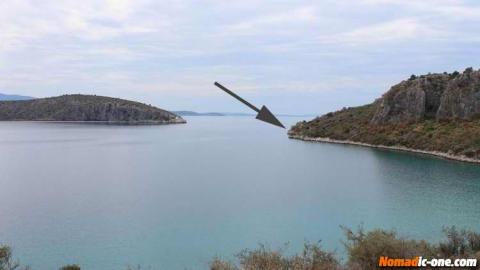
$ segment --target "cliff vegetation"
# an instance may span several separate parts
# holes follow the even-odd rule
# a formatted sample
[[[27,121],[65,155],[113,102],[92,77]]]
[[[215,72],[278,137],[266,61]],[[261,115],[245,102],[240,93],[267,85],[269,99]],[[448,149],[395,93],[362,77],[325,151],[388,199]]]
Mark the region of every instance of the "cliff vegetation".
[[[335,140],[357,142],[367,144],[406,148],[431,152],[438,152],[445,153],[453,157],[465,158],[473,160],[480,160],[480,71],[468,68],[462,73],[456,72],[452,73],[432,74],[417,76],[413,75],[408,79],[394,86],[379,99],[370,104],[358,107],[347,108],[318,117],[310,121],[299,122],[289,130],[289,135],[294,138],[327,138]]]

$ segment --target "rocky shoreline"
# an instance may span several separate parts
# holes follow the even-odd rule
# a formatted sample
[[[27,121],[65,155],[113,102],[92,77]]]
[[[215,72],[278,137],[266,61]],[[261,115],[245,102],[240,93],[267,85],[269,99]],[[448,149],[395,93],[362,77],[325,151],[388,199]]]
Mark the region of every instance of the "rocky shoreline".
[[[327,138],[322,138],[320,137],[316,138],[312,137],[290,134],[287,136],[291,139],[314,142],[329,143],[352,145],[374,148],[414,153],[432,156],[440,158],[445,159],[464,162],[471,163],[480,164],[480,160],[471,158],[464,156],[455,155],[447,153],[436,151],[429,151],[409,148],[401,146],[396,146],[376,145],[365,143],[358,142],[347,140],[339,140]]]

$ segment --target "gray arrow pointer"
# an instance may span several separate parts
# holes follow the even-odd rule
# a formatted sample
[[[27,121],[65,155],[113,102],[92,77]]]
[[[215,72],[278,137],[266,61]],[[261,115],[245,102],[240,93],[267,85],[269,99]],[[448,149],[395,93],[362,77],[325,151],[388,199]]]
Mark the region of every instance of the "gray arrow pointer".
[[[266,106],[262,106],[262,107],[263,108],[259,109],[245,100],[228,89],[219,83],[215,81],[214,85],[218,87],[235,98],[249,107],[258,113],[256,117],[256,119],[260,120],[279,127],[284,128],[285,128],[281,122],[272,114]]]

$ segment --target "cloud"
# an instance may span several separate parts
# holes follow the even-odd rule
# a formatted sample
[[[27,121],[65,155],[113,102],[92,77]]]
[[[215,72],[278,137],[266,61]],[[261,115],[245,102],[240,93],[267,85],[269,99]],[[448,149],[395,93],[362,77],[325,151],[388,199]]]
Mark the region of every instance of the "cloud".
[[[226,27],[226,31],[230,31],[247,33],[252,34],[252,32],[256,32],[259,28],[269,27],[267,28],[276,27],[283,27],[294,24],[307,24],[316,22],[318,18],[315,13],[315,8],[311,6],[303,6],[305,7],[300,7],[284,12],[270,14],[266,14],[253,19],[247,20],[241,22],[235,23]]]
[[[461,0],[434,0],[414,1],[392,0],[361,0],[361,3],[371,7],[380,5],[406,9],[406,11],[415,12],[419,12],[419,15],[424,16],[441,16],[445,19],[450,20],[462,20],[469,19],[480,20],[480,7],[471,4],[472,2]]]
[[[250,95],[292,95],[299,92],[297,99],[305,99],[301,94],[331,93],[354,89],[376,89],[380,95],[385,87],[413,73],[461,69],[467,66],[479,66],[480,62],[473,56],[480,52],[477,28],[480,18],[480,3],[464,0],[433,0],[415,1],[393,0],[362,0],[288,1],[266,0],[223,1],[217,0],[196,1],[192,0],[82,0],[43,0],[39,9],[37,0],[5,0],[0,3],[0,89],[39,97],[75,92],[87,92],[124,97],[147,96],[162,100],[162,96],[175,100],[198,96],[211,98],[217,94],[212,86],[213,81],[218,80]],[[358,96],[351,100],[364,100]]]
[[[462,4],[456,3],[457,4],[444,5],[434,6],[433,9],[436,13],[437,12],[442,15],[454,20],[465,20],[466,18],[476,20],[474,21],[479,21],[480,19],[480,7],[473,7]]]
[[[95,40],[106,39],[131,34],[139,34],[153,32],[154,28],[150,27],[140,20],[136,20],[133,14],[144,7],[145,1],[110,0],[101,2],[92,0],[78,1],[67,0],[60,3],[48,0],[42,2],[42,8],[38,8],[38,2],[26,0],[11,1],[7,0],[0,5],[0,40],[1,38],[0,49],[5,50],[20,49],[31,44],[36,40],[51,36],[60,36]],[[158,21],[156,26],[160,25]]]
[[[376,44],[386,42],[395,42],[409,40],[409,39],[431,37],[437,33],[437,31],[415,19],[400,19],[391,21],[365,26],[347,32],[326,36],[320,37],[320,42],[331,43],[354,45]]]

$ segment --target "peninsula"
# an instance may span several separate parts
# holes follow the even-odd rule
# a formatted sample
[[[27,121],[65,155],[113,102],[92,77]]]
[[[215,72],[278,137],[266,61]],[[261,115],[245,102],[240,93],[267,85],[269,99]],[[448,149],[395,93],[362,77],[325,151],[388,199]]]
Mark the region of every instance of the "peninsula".
[[[480,70],[468,68],[462,73],[457,72],[449,73],[431,74],[419,76],[414,75],[394,86],[380,98],[370,104],[358,107],[347,108],[318,117],[310,121],[299,122],[289,130],[289,138],[313,141],[352,144],[389,149],[422,153],[462,161],[480,163]]]
[[[91,122],[121,124],[166,124],[185,123],[186,121],[179,116],[168,111],[160,109],[156,107],[137,102],[108,97],[92,95],[77,95],[65,95],[57,97],[43,98],[28,100],[6,101],[0,101],[0,121],[50,121],[73,122]]]

